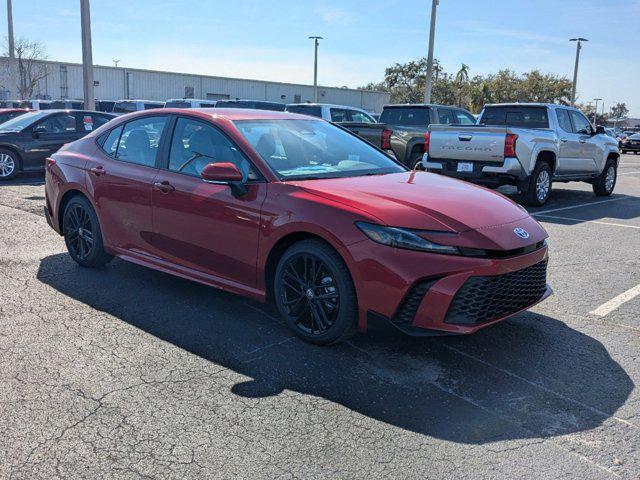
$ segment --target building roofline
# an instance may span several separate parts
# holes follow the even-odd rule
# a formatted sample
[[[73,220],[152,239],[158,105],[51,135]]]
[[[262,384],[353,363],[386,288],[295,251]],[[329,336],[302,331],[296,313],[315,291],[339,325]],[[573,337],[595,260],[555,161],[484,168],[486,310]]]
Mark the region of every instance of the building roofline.
[[[171,71],[146,69],[131,67],[119,67],[104,65],[94,64],[94,68],[102,68],[112,70],[150,73],[167,74],[206,78],[224,80],[246,81],[259,82],[277,85],[314,88],[310,85],[298,83],[282,82],[249,78],[229,77],[192,73],[187,73]],[[387,94],[391,94],[388,92],[373,90],[335,87],[318,85],[319,89],[341,90],[366,93]],[[54,60],[37,60],[38,62],[55,65],[69,65],[82,67],[82,63],[72,62],[66,62]],[[4,61],[8,60],[7,56],[1,55],[0,59]]]

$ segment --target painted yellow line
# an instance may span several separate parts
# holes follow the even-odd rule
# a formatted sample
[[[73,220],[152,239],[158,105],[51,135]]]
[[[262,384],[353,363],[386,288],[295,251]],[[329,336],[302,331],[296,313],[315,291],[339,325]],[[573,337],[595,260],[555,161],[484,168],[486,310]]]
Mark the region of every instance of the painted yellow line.
[[[611,312],[618,308],[623,304],[627,302],[640,295],[640,284],[626,291],[609,301],[589,313],[601,317],[605,316]]]

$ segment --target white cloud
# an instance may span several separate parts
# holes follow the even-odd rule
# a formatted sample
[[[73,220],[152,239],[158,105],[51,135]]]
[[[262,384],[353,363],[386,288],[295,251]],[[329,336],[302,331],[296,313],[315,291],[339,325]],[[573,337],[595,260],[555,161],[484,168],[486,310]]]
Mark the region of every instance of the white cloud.
[[[350,24],[353,18],[352,14],[346,10],[337,8],[329,9],[323,9],[317,8],[316,12],[324,21],[326,23],[333,26],[346,26]]]

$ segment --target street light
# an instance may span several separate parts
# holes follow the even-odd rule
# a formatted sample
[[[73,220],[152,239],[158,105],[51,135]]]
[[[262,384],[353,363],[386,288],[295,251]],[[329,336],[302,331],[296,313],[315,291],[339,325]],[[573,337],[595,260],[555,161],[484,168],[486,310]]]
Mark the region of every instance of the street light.
[[[311,36],[307,38],[314,40],[315,54],[314,59],[314,95],[313,99],[314,103],[318,103],[318,85],[317,81],[318,67],[318,53],[319,41],[324,38],[320,36]]]
[[[601,98],[594,98],[595,103],[594,114],[594,125],[598,124],[597,123],[597,115],[598,101],[600,101],[603,99]]]
[[[579,59],[581,47],[581,43],[589,40],[585,38],[580,37],[576,38],[573,38],[569,40],[577,42],[576,49],[576,54],[574,70],[573,83],[572,89],[571,104],[575,106],[576,92],[576,88],[578,71]]]
[[[118,64],[121,60],[119,59],[114,59],[112,60],[114,64],[114,65],[117,69],[118,66]]]
[[[434,41],[436,17],[437,6],[439,5],[439,0],[432,0],[432,4],[430,26],[429,40],[427,64],[427,70],[425,86],[424,103],[428,104],[431,103],[432,77],[433,73],[433,59]]]

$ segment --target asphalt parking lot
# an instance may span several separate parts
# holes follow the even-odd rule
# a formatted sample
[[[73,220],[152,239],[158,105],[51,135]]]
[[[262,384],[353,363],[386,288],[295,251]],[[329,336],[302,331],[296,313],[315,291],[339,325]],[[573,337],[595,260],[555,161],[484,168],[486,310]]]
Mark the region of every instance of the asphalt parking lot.
[[[614,196],[597,199],[588,184],[557,184],[549,205],[533,210],[550,234],[550,280],[556,295],[529,311],[469,337],[409,338],[381,325],[347,343],[331,347],[312,347],[292,337],[270,307],[118,260],[100,270],[86,270],[75,265],[65,252],[64,241],[47,226],[41,210],[44,200],[43,178],[35,176],[0,184],[0,478],[23,479],[78,478],[444,478],[511,479],[517,478],[640,479],[640,359],[640,295],[633,297],[633,288],[640,284],[640,156],[624,155]]]

